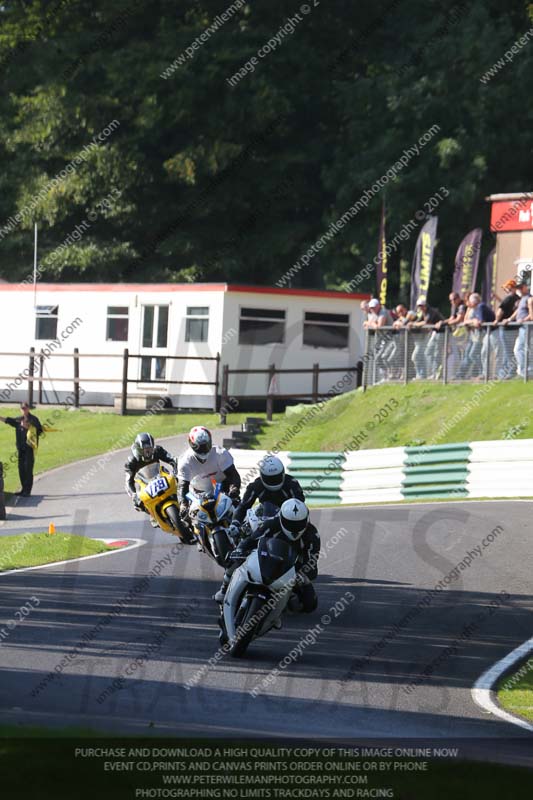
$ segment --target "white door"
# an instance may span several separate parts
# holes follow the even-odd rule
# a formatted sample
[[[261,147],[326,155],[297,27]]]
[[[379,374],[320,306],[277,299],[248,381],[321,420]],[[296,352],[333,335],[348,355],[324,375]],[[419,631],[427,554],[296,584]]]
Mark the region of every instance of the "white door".
[[[143,305],[142,310],[142,318],[139,378],[140,383],[145,383],[149,381],[164,381],[167,375],[168,333],[169,305]]]

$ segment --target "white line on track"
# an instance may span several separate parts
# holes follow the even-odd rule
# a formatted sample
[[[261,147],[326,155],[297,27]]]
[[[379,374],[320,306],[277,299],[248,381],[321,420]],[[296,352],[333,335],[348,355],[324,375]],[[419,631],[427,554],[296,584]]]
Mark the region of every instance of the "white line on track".
[[[21,568],[0,572],[0,578],[10,574],[43,569],[50,567],[92,559],[124,552],[141,546],[147,544],[147,540],[137,539],[133,539],[128,536],[128,541],[132,542],[132,544],[101,553],[55,562],[51,562],[46,564],[36,566]],[[110,542],[119,540],[119,536],[114,539],[109,539]],[[100,538],[99,541],[106,541]]]
[[[474,685],[471,691],[473,699],[479,706],[509,723],[516,725],[533,733],[533,724],[514,715],[502,709],[496,702],[496,696],[493,688],[501,676],[533,651],[533,637],[518,647],[483,673]]]

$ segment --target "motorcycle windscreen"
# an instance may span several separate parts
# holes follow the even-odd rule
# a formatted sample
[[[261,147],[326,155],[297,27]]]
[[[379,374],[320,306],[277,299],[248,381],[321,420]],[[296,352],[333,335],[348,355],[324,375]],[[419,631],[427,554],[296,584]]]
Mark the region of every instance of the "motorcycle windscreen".
[[[262,512],[261,516],[264,518],[272,518],[276,516],[279,512],[279,508],[273,503],[269,501],[264,501],[262,504]]]
[[[289,570],[295,563],[297,554],[293,547],[286,541],[276,538],[270,538],[262,537],[259,542],[257,550],[260,571],[264,584],[267,585],[277,580]]]
[[[155,478],[159,476],[160,467],[158,462],[154,462],[154,463],[147,465],[141,469],[137,472],[136,476],[140,477],[144,483],[148,483]]]

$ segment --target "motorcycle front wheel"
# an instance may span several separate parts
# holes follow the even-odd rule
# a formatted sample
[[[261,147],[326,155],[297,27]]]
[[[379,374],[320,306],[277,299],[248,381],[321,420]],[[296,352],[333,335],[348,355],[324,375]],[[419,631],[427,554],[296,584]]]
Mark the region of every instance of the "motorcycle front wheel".
[[[181,540],[186,544],[194,544],[196,540],[192,533],[189,531],[188,527],[181,518],[177,506],[171,505],[166,508],[166,515],[172,527],[178,534]]]
[[[227,557],[229,553],[233,550],[233,545],[230,541],[228,535],[225,531],[216,531],[213,535],[214,544],[216,549],[216,558],[217,564],[222,567],[226,567]]]
[[[243,656],[252,640],[258,624],[249,622],[259,612],[263,605],[263,601],[258,597],[253,597],[242,619],[237,627],[237,631],[236,636],[229,650],[229,654],[233,657],[238,658]]]
[[[179,532],[180,530],[180,519],[179,512],[178,508],[174,505],[169,505],[165,510],[167,518],[174,529]]]

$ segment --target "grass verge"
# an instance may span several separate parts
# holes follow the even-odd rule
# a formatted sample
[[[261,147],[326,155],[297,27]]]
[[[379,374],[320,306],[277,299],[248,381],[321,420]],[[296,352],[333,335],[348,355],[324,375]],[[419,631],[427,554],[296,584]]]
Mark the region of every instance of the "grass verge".
[[[497,696],[499,704],[504,710],[521,717],[533,723],[533,657],[530,657],[522,666],[511,674],[506,675],[504,679],[500,682],[497,688]]]
[[[509,438],[533,438],[533,385],[515,381],[495,384],[482,384],[434,385],[426,383],[416,383],[405,386],[392,384],[370,388],[365,392],[358,390],[334,398],[325,404],[311,417],[311,406],[302,406],[301,410],[291,409],[289,414],[275,416],[276,424],[257,437],[255,448],[314,452],[341,451],[352,442],[351,449],[365,449],[415,445],[425,445]]]
[[[69,560],[84,556],[106,552],[114,549],[101,542],[81,536],[61,533],[56,533],[52,535],[45,533],[35,534],[25,533],[0,537],[0,571],[47,564],[53,562]]]

